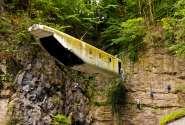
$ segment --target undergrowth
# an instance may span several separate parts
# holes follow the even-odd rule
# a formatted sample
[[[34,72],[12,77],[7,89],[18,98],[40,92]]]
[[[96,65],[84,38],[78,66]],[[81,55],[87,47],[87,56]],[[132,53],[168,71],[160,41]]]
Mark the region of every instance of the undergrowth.
[[[181,84],[179,84],[175,86],[175,93],[181,92],[179,93],[185,93],[185,85]]]
[[[122,105],[123,107],[125,103],[126,105],[126,99],[127,101],[126,95],[125,88],[121,80],[115,80],[112,87],[109,89],[108,94],[108,98],[107,103],[111,105],[113,114],[115,115],[118,120],[117,121],[119,125],[120,119],[120,109]]]
[[[71,120],[67,117],[61,114],[58,114],[54,116],[52,121],[51,124],[52,125],[71,125]]]

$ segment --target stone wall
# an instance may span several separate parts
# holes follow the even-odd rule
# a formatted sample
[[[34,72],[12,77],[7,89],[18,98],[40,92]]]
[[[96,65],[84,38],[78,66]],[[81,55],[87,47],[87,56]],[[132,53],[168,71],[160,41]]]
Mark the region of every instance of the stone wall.
[[[127,75],[127,79],[125,85],[127,92],[126,105],[121,107],[119,113],[120,111],[120,117],[119,124],[124,125],[158,125],[161,117],[177,109],[185,106],[183,102],[183,94],[177,93],[175,90],[177,85],[185,85],[185,63],[183,59],[179,59],[169,54],[165,49],[159,48],[151,48],[141,57],[137,63],[133,64],[128,62],[124,64]],[[98,106],[93,108],[93,114],[96,121],[94,125],[112,125],[116,123],[110,106]],[[137,108],[136,104],[139,99],[141,103],[141,110]],[[151,98],[151,91],[153,96]]]

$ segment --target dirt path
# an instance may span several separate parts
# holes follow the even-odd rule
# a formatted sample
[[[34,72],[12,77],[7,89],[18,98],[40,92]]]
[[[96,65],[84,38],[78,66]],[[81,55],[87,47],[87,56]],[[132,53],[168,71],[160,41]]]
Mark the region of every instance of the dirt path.
[[[0,99],[0,125],[6,125],[6,119],[7,111],[8,103],[8,99]]]

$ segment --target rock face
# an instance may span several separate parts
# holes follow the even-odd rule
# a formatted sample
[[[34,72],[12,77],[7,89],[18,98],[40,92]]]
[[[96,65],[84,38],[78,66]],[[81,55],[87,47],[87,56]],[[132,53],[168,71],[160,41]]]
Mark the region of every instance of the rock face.
[[[39,52],[30,62],[24,62],[24,67],[18,74],[15,81],[17,86],[16,93],[11,98],[10,105],[12,120],[13,124],[34,125],[47,125],[51,124],[53,116],[57,114],[63,114],[71,118],[72,124],[77,125],[114,125],[118,124],[123,125],[141,125],[145,124],[150,125],[158,125],[161,117],[179,108],[184,107],[185,102],[184,99],[184,93],[176,90],[177,85],[185,86],[185,61],[170,55],[164,49],[160,48],[154,49],[152,48],[140,58],[138,62],[133,65],[127,61],[124,65],[124,68],[127,74],[127,78],[124,84],[126,91],[126,96],[120,96],[119,99],[124,100],[124,104],[119,104],[116,100],[112,105],[110,99],[111,95],[109,93],[115,85],[114,80],[109,80],[97,75],[96,79],[92,83],[92,76],[75,71],[73,71],[55,62],[53,58],[43,52]],[[116,113],[112,110],[116,107]],[[136,104],[140,102],[140,106]]]
[[[155,125],[159,124],[160,118],[165,115],[179,108],[184,107],[184,103],[181,103],[179,93],[176,93],[176,86],[179,85],[185,86],[185,82],[183,78],[185,73],[185,65],[184,61],[177,58],[168,54],[164,49],[160,48],[153,49],[153,48],[143,55],[137,63],[126,71],[130,73],[130,75],[126,83],[126,87],[128,91],[127,96],[128,96],[127,105],[131,108],[124,107],[123,119],[122,119],[125,124],[143,125],[144,124],[151,125]],[[141,101],[142,109],[138,110],[135,106],[137,98]]]
[[[8,103],[8,99],[0,99],[0,125],[6,125],[6,120],[8,119],[7,117],[7,113],[8,105],[7,107]]]
[[[11,97],[10,106],[12,111],[9,113],[11,117],[10,122],[15,125],[15,124],[28,125],[47,125],[51,124],[52,117],[57,114],[62,114],[71,117],[72,121],[72,125],[77,123],[87,125],[91,123],[91,119],[89,119],[88,112],[88,106],[89,100],[86,96],[85,89],[88,85],[88,78],[86,83],[84,83],[75,77],[72,76],[79,76],[82,80],[83,74],[65,68],[61,65],[54,61],[54,59],[47,55],[41,52],[39,55],[41,57],[33,59],[31,63],[27,64],[25,68],[19,72],[17,76],[15,81],[18,89],[15,94]]]
[[[168,53],[165,49],[159,48],[152,48],[145,53],[142,57],[140,57],[139,61],[133,65],[127,61],[124,65],[124,69],[126,70],[127,75],[127,79],[124,85],[125,85],[127,91],[126,93],[127,97],[121,99],[126,100],[126,104],[124,106],[120,106],[119,111],[119,124],[117,118],[112,114],[111,106],[103,105],[97,106],[92,108],[93,117],[96,119],[93,125],[111,125],[115,124],[126,125],[145,125],[143,124],[152,125],[158,125],[161,117],[174,111],[179,108],[184,107],[184,94],[180,92],[176,92],[177,85],[185,86],[185,78],[184,80],[185,72],[185,63],[184,61],[173,56]],[[137,103],[139,99],[141,105],[141,109],[137,109]]]

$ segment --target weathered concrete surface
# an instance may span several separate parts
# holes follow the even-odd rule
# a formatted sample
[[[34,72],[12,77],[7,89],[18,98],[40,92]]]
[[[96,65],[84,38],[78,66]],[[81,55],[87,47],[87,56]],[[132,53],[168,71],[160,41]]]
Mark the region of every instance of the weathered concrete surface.
[[[8,105],[8,99],[0,99],[0,125],[6,125],[7,115],[7,111],[8,107],[7,109]]]

